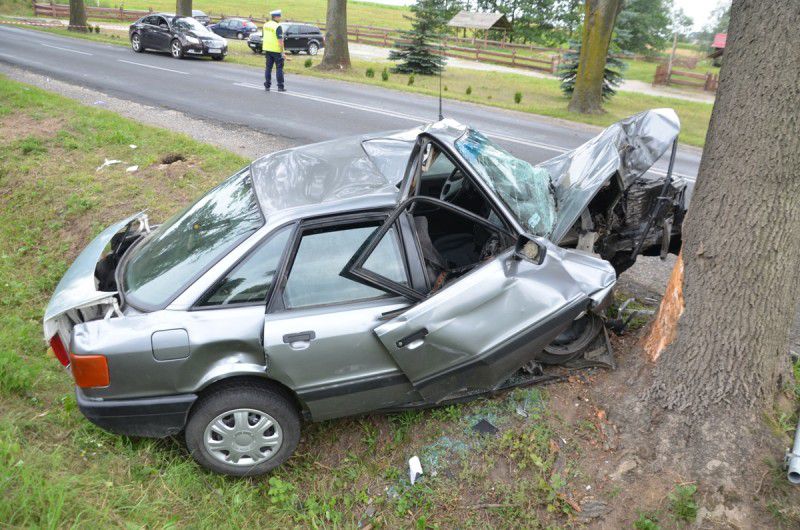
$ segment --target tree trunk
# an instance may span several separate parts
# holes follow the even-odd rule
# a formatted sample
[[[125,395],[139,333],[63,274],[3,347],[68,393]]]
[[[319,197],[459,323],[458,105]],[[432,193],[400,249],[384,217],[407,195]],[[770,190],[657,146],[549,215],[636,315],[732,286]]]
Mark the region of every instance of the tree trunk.
[[[84,0],[69,0],[69,4],[70,12],[68,30],[73,31],[79,31],[86,32],[89,30],[87,20],[87,18]]]
[[[683,227],[684,240],[682,254],[684,266],[683,293],[685,308],[679,319],[675,341],[665,349],[656,365],[651,395],[659,407],[681,411],[688,417],[728,417],[727,410],[758,412],[770,406],[788,375],[788,334],[800,296],[800,131],[798,113],[800,107],[799,54],[784,51],[800,49],[800,4],[793,2],[765,2],[761,0],[734,0],[724,65],[690,210]]]
[[[347,16],[346,12],[347,0],[328,0],[328,4],[326,20],[326,30],[324,54],[323,59],[319,66],[322,69],[336,69],[340,70],[349,69],[351,65],[349,53],[347,30]]]
[[[603,100],[602,89],[607,56],[616,18],[622,7],[622,0],[586,0],[581,50],[573,94],[568,107],[570,111],[588,114],[598,114],[603,113],[602,104]]]
[[[191,17],[192,15],[192,0],[176,0],[176,9],[175,11],[177,15]]]

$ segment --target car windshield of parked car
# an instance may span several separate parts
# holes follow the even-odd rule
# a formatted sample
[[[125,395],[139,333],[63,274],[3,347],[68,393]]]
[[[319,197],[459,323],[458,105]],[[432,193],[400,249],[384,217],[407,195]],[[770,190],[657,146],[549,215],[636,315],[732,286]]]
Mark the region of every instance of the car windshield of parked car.
[[[211,34],[212,32],[205,26],[194,18],[184,17],[186,18],[182,18],[176,19],[173,25],[177,28],[182,30],[191,31],[200,34]]]
[[[123,272],[123,287],[126,298],[135,306],[147,309],[161,307],[218,260],[227,254],[240,242],[265,223],[254,193],[248,168],[230,178],[209,192],[188,208],[161,225],[131,250],[131,255]]]
[[[456,143],[456,148],[467,161],[480,178],[500,199],[511,211],[525,230],[535,235],[546,236],[552,232],[556,219],[556,204],[549,173],[515,157],[500,147],[494,144],[479,132],[469,129]]]

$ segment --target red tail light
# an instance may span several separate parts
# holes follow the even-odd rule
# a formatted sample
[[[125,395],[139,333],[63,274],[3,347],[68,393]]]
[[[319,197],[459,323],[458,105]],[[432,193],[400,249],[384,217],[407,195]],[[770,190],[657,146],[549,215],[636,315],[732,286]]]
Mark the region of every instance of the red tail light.
[[[61,340],[59,335],[57,333],[49,339],[49,344],[54,354],[59,361],[63,366],[68,366],[70,363],[69,355]]]

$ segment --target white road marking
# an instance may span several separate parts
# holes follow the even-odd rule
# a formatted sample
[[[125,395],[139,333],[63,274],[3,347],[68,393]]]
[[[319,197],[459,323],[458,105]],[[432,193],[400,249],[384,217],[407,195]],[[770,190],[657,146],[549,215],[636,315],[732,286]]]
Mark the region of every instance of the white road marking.
[[[50,48],[62,50],[83,55],[88,55],[90,56],[94,54],[90,53],[63,47],[51,45],[50,44],[40,43],[43,46]]]
[[[192,75],[188,73],[181,71],[151,65],[130,61],[118,59],[118,62],[126,63],[143,67],[176,73],[186,75]]]
[[[422,123],[429,123],[431,119],[418,116],[347,102],[314,95],[291,91],[287,92],[278,92],[278,94],[308,99],[374,113],[396,117]],[[483,130],[482,132],[487,136],[495,139],[502,140],[540,149],[549,150],[561,154],[573,149],[555,145],[519,139],[496,132]],[[233,84],[241,87],[261,90],[265,87],[249,83],[237,83]],[[695,177],[683,174],[673,171],[673,176],[694,180]],[[666,176],[666,171],[655,168],[651,168],[649,171],[662,176]]]

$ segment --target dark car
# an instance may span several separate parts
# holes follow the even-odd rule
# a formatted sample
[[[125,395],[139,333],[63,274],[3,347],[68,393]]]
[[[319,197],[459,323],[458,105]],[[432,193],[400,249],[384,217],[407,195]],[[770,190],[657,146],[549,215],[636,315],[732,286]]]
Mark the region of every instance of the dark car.
[[[227,18],[216,24],[210,25],[209,29],[218,35],[228,38],[236,38],[240,40],[244,40],[250,35],[258,32],[258,26],[253,22],[249,20],[236,18]]]
[[[192,17],[205,26],[208,26],[211,22],[210,16],[200,10],[192,10]]]
[[[181,59],[187,56],[209,56],[216,60],[222,60],[227,53],[227,41],[215,35],[193,17],[178,17],[168,14],[152,14],[144,17],[133,23],[128,30],[132,49],[139,54],[147,50],[162,51],[169,51],[173,57]]]
[[[315,56],[324,47],[324,38],[319,27],[307,24],[285,23],[281,25],[284,32],[284,42],[285,50],[296,55],[302,51]],[[260,33],[253,33],[248,40],[248,45],[254,53],[262,53],[262,46],[263,38]]]

